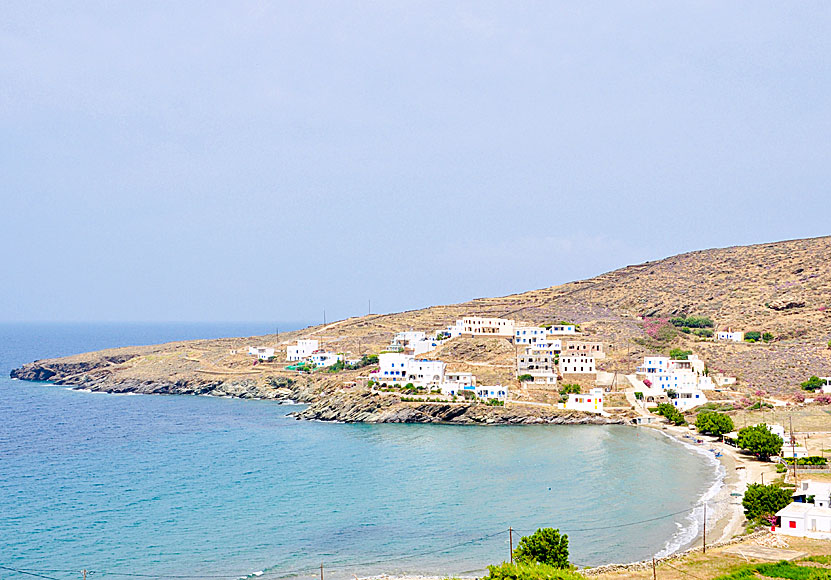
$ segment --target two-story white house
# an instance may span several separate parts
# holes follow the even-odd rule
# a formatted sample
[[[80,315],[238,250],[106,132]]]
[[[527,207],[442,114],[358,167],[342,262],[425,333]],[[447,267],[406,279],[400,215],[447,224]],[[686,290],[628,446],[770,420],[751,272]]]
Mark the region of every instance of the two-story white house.
[[[577,353],[571,354],[561,353],[559,359],[559,370],[561,375],[570,374],[596,374],[595,357],[585,354]]]
[[[490,400],[506,401],[508,397],[508,388],[501,385],[494,386],[479,386],[475,387],[476,396],[481,399]]]
[[[556,362],[558,353],[552,349],[538,348],[535,346],[526,346],[517,356],[517,376],[530,375],[533,377],[533,383],[546,384],[556,384],[558,377],[558,367]]]
[[[344,360],[344,355],[336,353],[318,350],[312,353],[309,359],[316,367],[321,368],[332,366],[338,362]]]
[[[416,386],[439,386],[445,381],[445,373],[446,365],[443,361],[419,359],[412,355],[400,353],[381,353],[379,357],[379,369],[376,373],[372,373],[372,378],[380,383],[395,384],[403,384],[412,383]]]
[[[461,326],[461,336],[486,336],[512,338],[514,335],[515,320],[496,318],[487,318],[474,316],[464,318],[457,321],[456,326]]]
[[[704,362],[691,354],[687,360],[673,360],[665,356],[648,356],[644,358],[644,363],[636,369],[636,377],[643,381],[649,381],[651,389],[666,393],[671,390],[670,397],[671,403],[682,411],[691,408],[707,403],[707,398],[701,389],[705,388],[712,389],[714,384],[703,372],[705,367]]]
[[[319,341],[312,339],[297,340],[297,344],[287,346],[287,360],[291,362],[294,361],[300,361],[308,359],[315,351],[319,350]]]
[[[831,540],[831,483],[806,480],[800,482],[793,494],[795,501],[776,513],[775,532],[786,535]]]
[[[271,347],[260,347],[248,346],[248,354],[256,357],[260,360],[267,360],[274,357],[275,349]]]

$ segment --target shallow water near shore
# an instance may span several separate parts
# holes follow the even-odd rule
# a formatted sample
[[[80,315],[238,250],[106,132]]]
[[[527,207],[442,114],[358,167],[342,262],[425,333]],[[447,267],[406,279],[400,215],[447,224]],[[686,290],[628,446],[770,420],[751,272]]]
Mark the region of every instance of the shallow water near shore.
[[[82,345],[68,338],[57,352],[43,352],[35,331],[30,340],[2,341],[0,397],[0,565],[33,570],[67,570],[48,574],[55,578],[76,578],[84,567],[103,577],[137,574],[237,578],[262,571],[262,578],[315,575],[323,562],[327,579],[379,573],[470,574],[508,558],[508,526],[515,528],[514,541],[541,526],[557,527],[570,536],[572,561],[582,566],[639,560],[686,542],[695,524],[685,511],[713,486],[717,476],[711,459],[651,430],[617,426],[554,426],[490,427],[423,425],[354,425],[300,422],[285,415],[298,407],[265,402],[177,396],[116,396],[72,391],[61,387],[8,380],[8,366],[39,358],[104,347],[87,335]],[[161,327],[155,342],[166,341]]]

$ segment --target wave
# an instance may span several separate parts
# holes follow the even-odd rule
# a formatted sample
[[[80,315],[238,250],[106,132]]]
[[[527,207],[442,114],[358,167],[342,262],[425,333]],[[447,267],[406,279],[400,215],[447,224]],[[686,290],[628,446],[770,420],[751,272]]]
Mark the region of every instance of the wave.
[[[683,522],[675,522],[678,529],[662,548],[654,557],[662,558],[670,555],[691,544],[696,538],[702,528],[704,517],[703,505],[706,505],[711,514],[715,513],[709,502],[714,498],[725,485],[726,470],[723,464],[707,449],[694,445],[663,432],[658,431],[664,435],[699,454],[705,456],[709,462],[715,466],[715,478],[712,484],[702,495],[696,504],[685,517]]]

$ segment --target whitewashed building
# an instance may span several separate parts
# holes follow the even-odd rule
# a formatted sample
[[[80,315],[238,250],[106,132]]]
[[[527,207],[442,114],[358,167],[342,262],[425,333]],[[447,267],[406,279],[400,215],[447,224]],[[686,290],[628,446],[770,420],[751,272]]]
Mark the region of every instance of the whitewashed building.
[[[673,360],[665,356],[648,356],[644,358],[644,363],[636,369],[636,377],[643,381],[649,381],[651,389],[658,389],[662,392],[674,391],[675,397],[669,397],[673,405],[681,410],[689,409],[707,403],[707,398],[702,389],[711,389],[715,387],[709,377],[703,374],[705,367],[704,362],[691,354],[687,360]]]
[[[331,366],[344,359],[344,355],[336,353],[318,350],[318,351],[313,352],[309,358],[314,365],[319,368],[323,368]]]
[[[248,346],[248,354],[256,357],[260,360],[267,360],[274,357],[275,349],[271,347],[260,347]]]
[[[593,356],[582,354],[569,354],[561,353],[559,360],[559,370],[561,375],[570,374],[596,374],[595,359]]]
[[[508,397],[508,388],[501,385],[494,386],[479,386],[475,387],[476,396],[481,399],[489,400],[506,401]]]
[[[792,536],[831,540],[831,508],[825,507],[819,507],[811,503],[800,503],[796,502],[788,505],[776,514],[776,520],[775,532],[781,534]]]
[[[402,352],[418,356],[436,348],[438,346],[438,342],[435,337],[429,336],[424,332],[416,331],[399,332],[395,335],[388,349],[394,352]]]
[[[305,339],[301,340],[298,340],[296,345],[289,345],[287,348],[287,360],[291,362],[294,361],[300,361],[308,359],[315,351],[319,350],[319,341],[312,339]]]
[[[371,375],[373,379],[380,383],[395,384],[403,384],[412,383],[416,386],[440,386],[445,380],[445,373],[446,365],[443,361],[419,359],[412,355],[400,353],[381,353],[379,357],[379,370]]]
[[[720,341],[724,341],[741,342],[744,340],[744,332],[720,331],[716,332],[716,339]]]
[[[568,401],[560,404],[560,409],[597,413],[603,413],[603,403],[604,397],[602,388],[593,388],[589,393],[573,394],[569,394]]]
[[[806,503],[809,498],[813,498],[813,502],[816,507],[820,507],[827,508],[831,507],[831,482],[823,482],[807,480],[802,480],[793,492],[794,501],[799,502]]]
[[[526,346],[517,356],[517,375],[531,375],[533,378],[533,383],[547,384],[557,384],[557,368],[556,360],[557,352],[552,349],[544,349],[533,346]]]
[[[461,319],[457,321],[456,326],[461,326],[461,336],[481,336],[504,337],[510,338],[514,336],[515,320],[496,318],[487,318],[474,316]]]

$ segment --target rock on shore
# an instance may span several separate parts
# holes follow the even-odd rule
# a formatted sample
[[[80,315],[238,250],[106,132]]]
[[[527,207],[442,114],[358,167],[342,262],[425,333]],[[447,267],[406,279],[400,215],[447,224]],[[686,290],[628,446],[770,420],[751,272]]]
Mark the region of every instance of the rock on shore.
[[[520,405],[490,406],[479,403],[457,403],[401,402],[398,396],[366,391],[342,392],[327,396],[312,404],[306,409],[293,415],[299,419],[330,421],[376,423],[437,423],[472,424],[629,424],[623,417],[609,417],[573,411],[565,411]]]

